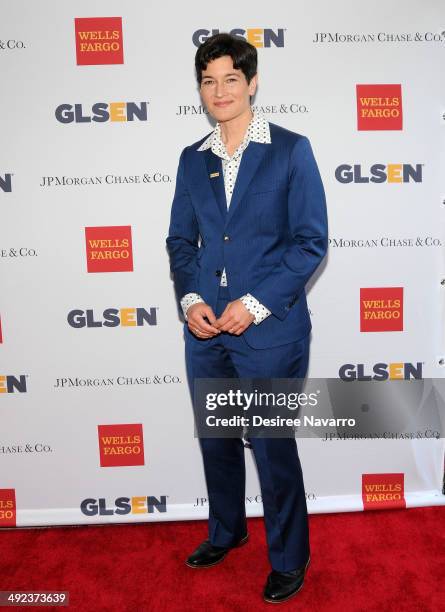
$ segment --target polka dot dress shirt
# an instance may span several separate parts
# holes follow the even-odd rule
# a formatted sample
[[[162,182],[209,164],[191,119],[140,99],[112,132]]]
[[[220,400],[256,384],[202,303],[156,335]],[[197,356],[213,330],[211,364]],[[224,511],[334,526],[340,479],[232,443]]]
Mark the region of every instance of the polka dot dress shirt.
[[[227,206],[229,208],[243,152],[247,147],[250,141],[262,143],[270,143],[271,139],[268,121],[263,118],[260,114],[253,112],[253,116],[249,124],[242,142],[231,157],[228,153],[225,146],[221,138],[221,128],[219,122],[210,135],[198,149],[198,151],[203,151],[210,148],[215,155],[219,156],[222,160],[223,175]],[[239,298],[251,314],[255,316],[254,323],[257,325],[272,313],[252,295],[249,293]],[[194,304],[204,301],[198,293],[187,293],[181,300],[181,305],[186,321],[188,308]],[[220,284],[222,286],[227,286],[228,282],[225,268],[222,273]]]

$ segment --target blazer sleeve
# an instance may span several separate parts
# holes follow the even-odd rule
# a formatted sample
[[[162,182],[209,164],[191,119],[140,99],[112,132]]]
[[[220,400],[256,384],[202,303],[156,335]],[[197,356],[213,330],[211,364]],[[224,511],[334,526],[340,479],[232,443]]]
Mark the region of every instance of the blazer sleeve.
[[[248,291],[280,319],[284,320],[293,304],[297,301],[309,279],[325,255],[328,243],[328,230],[325,194],[320,174],[308,138],[300,135],[293,148],[290,156],[289,175],[288,208],[289,229],[293,242],[285,251],[281,260],[265,279]]]
[[[197,271],[196,258],[199,248],[198,240],[199,236],[198,223],[184,179],[184,164],[186,148],[182,151],[179,161],[177,173],[175,191],[171,211],[169,230],[166,244],[170,259],[170,269],[173,277],[178,300],[188,293],[197,293]]]

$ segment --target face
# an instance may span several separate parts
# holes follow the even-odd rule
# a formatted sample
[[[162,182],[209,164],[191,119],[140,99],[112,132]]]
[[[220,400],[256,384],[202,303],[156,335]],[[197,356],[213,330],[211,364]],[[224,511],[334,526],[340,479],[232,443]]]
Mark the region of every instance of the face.
[[[254,76],[248,85],[245,75],[242,70],[234,68],[231,56],[223,56],[208,63],[207,68],[202,71],[202,78],[200,90],[203,103],[210,114],[219,122],[224,122],[235,118],[250,110],[250,101],[249,97],[255,93],[257,82],[257,75]]]

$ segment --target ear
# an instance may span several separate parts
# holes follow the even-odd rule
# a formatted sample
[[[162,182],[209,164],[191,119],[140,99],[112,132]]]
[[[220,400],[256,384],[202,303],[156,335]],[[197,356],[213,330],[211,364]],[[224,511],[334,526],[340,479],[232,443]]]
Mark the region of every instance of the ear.
[[[249,95],[252,96],[254,95],[257,87],[258,81],[258,76],[256,73],[252,78],[248,86]]]

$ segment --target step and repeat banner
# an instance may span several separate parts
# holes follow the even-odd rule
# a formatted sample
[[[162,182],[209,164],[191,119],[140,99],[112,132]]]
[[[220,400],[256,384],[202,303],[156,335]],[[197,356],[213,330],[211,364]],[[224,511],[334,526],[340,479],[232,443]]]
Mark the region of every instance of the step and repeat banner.
[[[201,103],[194,73],[194,56],[198,45],[216,31],[233,32],[259,48],[259,86],[252,106],[270,121],[310,138],[326,190],[330,228],[330,251],[307,290],[313,326],[309,377],[361,380],[444,378],[445,372],[444,298],[445,294],[445,178],[444,171],[445,97],[445,10],[441,1],[394,0],[377,6],[354,0],[269,3],[261,0],[252,7],[229,0],[222,9],[199,0],[189,6],[173,2],[80,1],[75,3],[0,1],[1,136],[0,179],[0,527],[206,518],[208,511],[206,487],[185,373],[183,329],[176,305],[165,244],[179,155],[183,148],[212,131],[212,123]],[[384,439],[319,438],[298,440],[310,513],[443,505],[444,439],[422,431],[417,437]],[[262,515],[261,495],[251,451],[246,448],[247,474],[246,506],[249,517]]]

